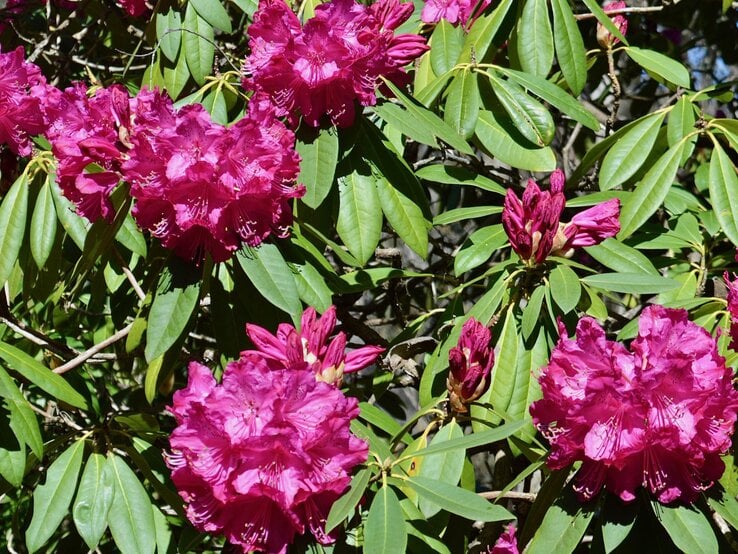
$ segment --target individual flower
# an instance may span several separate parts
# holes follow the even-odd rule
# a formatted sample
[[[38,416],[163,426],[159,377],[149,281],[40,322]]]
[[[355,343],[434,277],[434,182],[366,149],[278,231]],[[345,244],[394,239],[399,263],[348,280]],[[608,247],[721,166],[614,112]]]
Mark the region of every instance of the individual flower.
[[[20,46],[11,52],[0,52],[0,145],[6,144],[13,153],[22,156],[30,156],[32,148],[31,137],[43,133],[47,126],[43,110],[43,103],[47,87],[45,79],[36,65],[25,61],[24,49]]]
[[[117,2],[130,16],[135,17],[139,17],[145,14],[150,11],[150,7],[145,0],[117,0]]]
[[[447,387],[452,408],[457,413],[468,413],[467,405],[481,396],[489,386],[489,377],[494,361],[494,352],[490,345],[491,339],[490,329],[472,317],[464,323],[457,345],[449,351],[449,364],[450,370],[447,379]]]
[[[731,341],[729,347],[735,351],[738,351],[738,277],[734,274],[732,281],[727,271],[724,274],[724,280],[727,287],[727,307],[731,318],[730,333]]]
[[[516,535],[515,537],[516,529],[515,524],[509,524],[492,547],[488,547],[487,554],[519,554],[519,550]]]
[[[130,117],[129,94],[121,84],[89,91],[81,82],[47,99],[45,108],[50,124],[46,134],[58,163],[56,172],[61,191],[75,206],[77,213],[93,222],[100,218],[111,221],[115,214],[109,195],[121,180],[121,165],[124,153],[130,146],[127,139],[131,127]]]
[[[344,374],[358,371],[372,364],[385,348],[370,345],[346,352],[347,339],[343,330],[329,339],[335,328],[336,322],[336,306],[330,306],[319,318],[314,308],[308,307],[303,313],[299,330],[287,323],[280,324],[275,335],[260,326],[252,324],[246,324],[246,332],[258,351],[267,361],[271,368],[303,367],[313,372],[317,380],[340,386]]]
[[[591,500],[604,486],[627,503],[635,499],[637,487],[644,486],[663,503],[678,501],[689,503],[721,476],[725,467],[720,457],[729,447],[738,409],[738,394],[732,385],[732,372],[717,351],[716,341],[705,329],[689,321],[686,310],[652,305],[645,309],[640,318],[638,335],[628,349],[620,343],[607,340],[603,329],[592,318],[583,318],[577,325],[576,339],[568,339],[562,325],[562,335],[539,379],[544,397],[531,405],[530,411],[535,425],[552,444],[547,463],[552,469],[562,469],[577,461],[582,462],[573,487],[582,501]]]
[[[280,114],[288,116],[291,124],[296,125],[300,115],[307,124],[318,127],[326,114],[336,126],[347,127],[353,123],[355,116],[355,101],[364,106],[376,104],[375,89],[381,76],[401,84],[408,79],[403,67],[427,49],[424,38],[411,34],[394,35],[394,30],[408,18],[413,10],[413,3],[400,4],[399,0],[382,0],[368,7],[353,0],[334,0],[316,6],[314,16],[303,25],[283,0],[260,0],[259,8],[249,29],[249,44],[251,52],[244,65],[245,75],[244,86],[267,95],[278,109]]]
[[[620,228],[619,219],[619,199],[612,199],[576,214],[569,223],[563,224],[560,220],[565,204],[565,197],[563,192],[565,179],[563,172],[558,169],[551,174],[549,191],[542,191],[532,178],[528,182],[521,201],[512,189],[508,190],[504,203],[502,222],[512,247],[527,264],[540,264],[551,254],[567,256],[574,247],[591,246],[617,234]]]
[[[247,115],[228,128],[215,123],[200,104],[190,104],[175,112],[170,100],[159,93],[145,92],[139,94],[133,106],[134,128],[130,137],[131,148],[122,168],[136,202],[131,212],[138,224],[183,258],[200,264],[207,252],[215,262],[225,261],[243,244],[257,246],[270,235],[287,237],[292,219],[290,200],[304,194],[304,187],[294,185],[299,169],[299,157],[294,149],[295,137],[258,98],[252,99]]]
[[[351,469],[367,459],[368,446],[349,432],[350,421],[359,414],[356,398],[346,398],[338,388],[315,380],[313,373],[304,367],[271,369],[263,357],[253,353],[244,353],[239,360],[228,363],[219,385],[208,368],[196,362],[190,362],[188,387],[174,394],[172,409],[177,425],[170,437],[171,450],[166,458],[175,485],[186,504],[186,515],[194,526],[203,532],[224,534],[228,541],[246,552],[256,550],[284,554],[296,535],[309,530],[321,544],[332,543],[335,537],[325,533],[325,522],[331,506],[349,485]]]
[[[611,48],[620,41],[620,40],[612,35],[599,21],[597,24],[597,42],[604,48]],[[619,14],[611,16],[611,20],[623,36],[625,36],[628,28],[628,21],[624,14]],[[626,8],[627,6],[625,1],[614,1],[608,3],[603,6],[603,10],[606,12],[613,10],[620,10]]]
[[[466,28],[473,14],[480,14],[485,8],[491,4],[491,0],[472,0],[426,0],[421,15],[421,20],[426,23],[431,24],[437,24],[442,18],[455,26],[459,24]]]

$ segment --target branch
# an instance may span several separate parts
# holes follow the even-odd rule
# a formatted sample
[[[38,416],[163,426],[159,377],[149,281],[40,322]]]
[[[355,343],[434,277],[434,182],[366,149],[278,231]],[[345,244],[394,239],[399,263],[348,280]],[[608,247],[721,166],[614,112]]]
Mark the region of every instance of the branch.
[[[663,10],[663,6],[654,6],[650,7],[634,7],[605,10],[606,15],[630,14],[635,13],[658,12]],[[575,14],[575,20],[584,20],[597,17],[592,13],[586,13],[584,14]]]
[[[133,327],[133,323],[131,323],[105,340],[93,346],[66,363],[54,369],[53,372],[58,374],[62,374],[82,364],[87,360],[102,350],[128,335]]]

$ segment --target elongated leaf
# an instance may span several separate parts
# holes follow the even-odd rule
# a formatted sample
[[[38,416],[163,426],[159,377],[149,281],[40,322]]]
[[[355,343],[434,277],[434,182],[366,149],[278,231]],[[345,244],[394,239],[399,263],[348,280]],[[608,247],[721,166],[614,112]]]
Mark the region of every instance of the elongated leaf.
[[[374,180],[381,208],[388,222],[406,244],[424,260],[428,254],[428,234],[431,224],[424,216],[422,210],[409,198],[403,194],[381,175],[376,175]]]
[[[51,186],[47,181],[42,185],[37,197],[31,221],[30,234],[30,239],[31,253],[39,269],[44,267],[53,247],[56,235],[57,225],[57,217],[51,190]]]
[[[394,491],[386,485],[379,489],[372,502],[364,527],[364,554],[384,554],[390,552],[405,552],[407,541],[407,534],[401,505]]]
[[[164,87],[169,95],[173,100],[178,98],[190,77],[190,70],[187,64],[186,53],[181,51],[175,63],[163,63],[161,67],[163,81]]]
[[[382,223],[382,210],[374,178],[365,166],[338,178],[339,188],[339,210],[336,228],[341,239],[361,265],[365,265],[372,256],[380,240]]]
[[[164,13],[161,12],[156,14],[156,35],[158,40],[158,44],[162,52],[167,59],[173,62],[177,60],[181,42],[181,38],[182,18],[180,13],[170,8]]]
[[[579,95],[584,87],[587,75],[587,64],[584,43],[576,21],[567,0],[552,0],[554,41],[559,65],[566,81],[575,96]]]
[[[431,36],[431,42],[430,61],[433,72],[437,75],[441,75],[454,68],[462,51],[464,43],[465,35],[461,26],[453,26],[446,19],[441,19],[435,28]]]
[[[146,331],[146,341],[145,354],[146,360],[150,362],[164,353],[175,343],[185,330],[198,301],[200,292],[200,283],[199,276],[188,274],[182,265],[173,265],[169,270],[165,271],[161,277],[150,309]]]
[[[477,73],[463,68],[455,77],[449,86],[445,106],[444,118],[460,135],[466,139],[470,138],[474,131],[481,104],[481,100],[477,80]]]
[[[317,133],[311,130],[303,129],[298,130],[298,139],[296,143],[296,149],[301,158],[298,182],[304,184],[306,189],[302,201],[311,208],[317,208],[323,201],[331,190],[334,179],[339,147],[338,140],[338,135],[334,129],[320,129]]]
[[[62,377],[56,374],[24,352],[8,344],[0,342],[0,357],[6,362],[8,367],[17,372],[34,384],[57,399],[73,406],[83,409],[87,409],[86,400]]]
[[[147,247],[146,240],[130,214],[127,214],[121,226],[116,235],[116,240],[132,252],[137,254],[142,257],[146,257],[147,251]]]
[[[200,17],[213,27],[229,33],[233,31],[230,17],[225,9],[219,0],[188,0],[194,7]]]
[[[429,479],[419,475],[407,479],[406,483],[422,497],[429,501],[439,505],[445,510],[474,521],[503,521],[515,519],[513,515],[501,506],[489,502],[471,491],[445,483],[439,480]]]
[[[0,447],[0,475],[11,485],[16,488],[21,486],[25,473],[27,458],[25,444],[21,443],[18,451],[10,451]]]
[[[532,347],[528,350],[524,350],[518,359],[515,382],[512,396],[507,409],[507,417],[513,420],[523,419],[528,423],[514,435],[529,443],[533,440],[536,434],[536,430],[532,423],[532,418],[529,412],[529,406],[534,401],[540,399],[542,395],[538,378],[540,369],[545,366],[549,358],[549,353],[545,330],[541,329]],[[544,290],[542,286],[538,289]]]
[[[635,523],[638,512],[637,505],[633,504],[625,505],[617,499],[608,494],[603,508],[602,529],[602,535],[605,552],[609,553],[614,551],[625,539],[632,529]]]
[[[0,207],[0,254],[0,288],[7,281],[18,258],[25,231],[28,207],[28,184],[25,174],[22,174],[13,184],[2,200]]]
[[[683,552],[708,554],[718,552],[718,542],[710,522],[705,514],[690,506],[665,506],[652,499],[651,504],[656,517],[665,529],[676,546]]]
[[[456,449],[467,449],[490,444],[504,439],[510,436],[522,428],[526,422],[522,421],[514,421],[494,428],[473,433],[462,438],[446,441],[437,445],[432,445],[424,449],[417,452],[415,456],[422,456],[449,451]]]
[[[39,461],[43,456],[43,441],[37,419],[28,402],[11,377],[4,369],[0,366],[0,396],[4,399],[10,414],[10,427],[20,444],[28,444]]]
[[[623,240],[628,237],[644,223],[661,205],[673,183],[686,143],[682,141],[662,155],[645,175],[632,194],[624,203],[620,215],[621,230],[616,238]]]
[[[523,311],[521,322],[521,331],[524,338],[529,337],[539,320],[541,312],[542,301],[543,301],[545,291],[545,287],[541,286],[537,286],[531,295]]]
[[[727,491],[720,486],[719,493],[719,498],[715,498],[711,496],[708,500],[709,506],[717,513],[734,529],[738,529],[738,501]]]
[[[260,293],[272,304],[289,314],[296,324],[302,312],[302,307],[293,274],[276,245],[264,243],[252,251],[250,257],[240,252],[236,256],[243,270]]]
[[[26,546],[30,552],[35,552],[48,541],[66,516],[76,488],[82,461],[84,448],[84,440],[79,440],[66,449],[48,468],[44,485],[40,485],[35,489],[33,497],[33,515],[30,523],[26,531]]]
[[[352,479],[349,490],[334,502],[326,519],[325,530],[327,534],[334,529],[351,514],[356,506],[364,495],[372,473],[369,469],[365,468],[360,470]]]
[[[490,13],[481,15],[474,23],[466,37],[461,57],[461,61],[468,62],[476,61],[482,62],[494,40],[497,33],[502,26],[507,14],[514,2],[513,0],[502,0],[495,4],[494,10]]]
[[[418,127],[414,116],[407,110],[397,103],[387,102],[381,102],[372,108],[384,121],[414,141],[434,147],[438,149],[438,143],[434,134],[426,127]]]
[[[139,479],[122,458],[110,452],[107,462],[112,476],[114,492],[113,501],[109,510],[107,520],[116,546],[122,554],[153,554],[156,547],[156,532],[153,511],[150,499]]]
[[[433,221],[433,226],[447,225],[456,222],[469,219],[484,218],[490,215],[498,214],[502,212],[502,206],[474,206],[466,208],[458,208],[444,212],[435,217]]]
[[[666,113],[656,113],[643,118],[617,141],[604,158],[599,176],[599,185],[601,190],[609,190],[627,181],[643,164],[650,154],[658,136]]]
[[[425,457],[418,473],[420,477],[443,482],[449,485],[455,486],[461,477],[465,459],[465,450],[458,449]],[[463,437],[463,432],[460,426],[453,420],[437,431],[431,443],[435,444]],[[419,507],[427,519],[440,512],[441,506],[421,496],[419,500]]]
[[[669,82],[685,88],[690,88],[690,74],[686,67],[679,62],[663,54],[653,51],[629,46],[624,49],[629,57],[639,65],[651,73],[661,76]]]
[[[565,265],[558,265],[549,275],[551,294],[555,302],[565,314],[575,309],[579,301],[581,294],[581,287],[578,276],[571,268]]]
[[[83,472],[73,508],[73,519],[78,532],[90,550],[94,550],[98,544],[107,527],[107,521],[108,513],[113,501],[114,489],[113,476],[111,472],[111,468],[106,462],[105,456],[93,452],[88,459]]]
[[[293,276],[296,284],[298,295],[307,305],[315,307],[321,313],[328,309],[332,302],[332,291],[326,284],[325,279],[315,267],[308,263],[294,265],[295,271]]]
[[[517,50],[522,68],[525,72],[542,77],[546,77],[550,71],[553,62],[554,48],[553,35],[549,18],[547,0],[526,0],[517,26]]]
[[[456,255],[454,262],[454,273],[458,276],[480,265],[489,259],[495,250],[506,244],[508,240],[507,236],[501,224],[497,224],[491,226],[480,228],[470,235],[464,246]]]
[[[91,225],[88,221],[75,213],[74,206],[62,194],[53,174],[49,174],[47,181],[50,185],[51,190],[58,217],[61,224],[65,231],[80,250],[83,250],[86,239],[87,232]]]
[[[454,185],[467,186],[472,186],[502,195],[506,195],[506,189],[497,183],[486,177],[472,172],[466,169],[458,167],[439,164],[434,164],[423,167],[415,173],[419,178],[434,182]]]
[[[558,554],[567,554],[573,552],[584,534],[595,512],[593,508],[584,508],[574,496],[570,488],[567,488],[563,495],[559,496],[547,511],[540,526],[526,548],[526,554],[548,554],[554,552]]]
[[[676,281],[664,277],[641,273],[600,273],[602,274],[592,275],[581,279],[582,283],[605,290],[616,292],[638,294],[656,294],[679,287],[681,285]]]
[[[598,245],[591,246],[586,249],[588,254],[608,268],[617,272],[628,273],[642,273],[656,276],[660,276],[658,272],[651,261],[647,257],[637,250],[620,242],[613,238],[609,238]]]
[[[183,38],[184,51],[188,67],[193,78],[200,85],[205,84],[205,77],[211,74],[214,58],[214,34],[213,27],[200,16],[192,3],[187,3],[183,25],[185,30]]]
[[[728,156],[719,143],[715,142],[709,165],[709,187],[710,199],[716,216],[724,233],[734,245],[738,245],[738,175]]]
[[[696,119],[695,110],[693,105],[689,98],[685,95],[680,98],[669,113],[669,117],[667,125],[667,136],[669,146],[672,146],[678,142],[690,132],[694,130]]]
[[[475,130],[478,139],[482,147],[499,160],[516,168],[534,171],[553,171],[556,167],[556,158],[550,147],[538,148],[521,145],[511,138],[510,133],[500,123],[493,112],[481,110]]]

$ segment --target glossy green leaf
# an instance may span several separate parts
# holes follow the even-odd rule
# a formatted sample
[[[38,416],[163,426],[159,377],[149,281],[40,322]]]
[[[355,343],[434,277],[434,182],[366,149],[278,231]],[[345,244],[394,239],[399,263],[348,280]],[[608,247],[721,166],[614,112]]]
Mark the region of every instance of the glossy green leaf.
[[[545,287],[541,286],[537,286],[531,294],[523,311],[521,322],[521,331],[524,338],[529,337],[538,322],[540,318],[542,302],[544,297]]]
[[[165,13],[160,12],[155,15],[156,35],[160,49],[164,56],[169,60],[173,62],[177,60],[181,42],[182,34],[181,30],[182,26],[182,18],[180,13],[170,7]]]
[[[584,43],[575,18],[567,0],[552,0],[554,42],[556,50],[557,59],[563,75],[573,94],[577,96],[581,93],[586,82],[587,72],[587,63]]]
[[[368,515],[364,525],[364,554],[385,554],[391,552],[405,552],[407,541],[407,534],[402,509],[395,492],[388,486],[384,484],[376,494],[369,509]]]
[[[546,77],[550,71],[552,66],[554,53],[554,40],[548,10],[548,4],[546,0],[525,0],[517,29],[517,51],[521,66],[524,71],[540,77]]]
[[[465,35],[461,26],[454,26],[445,19],[441,19],[436,26],[431,36],[430,44],[431,48],[430,55],[430,61],[433,72],[437,75],[442,75],[453,68],[456,64],[462,51],[465,39]]]
[[[628,237],[645,223],[648,219],[661,205],[673,183],[677,172],[685,145],[684,140],[666,151],[654,164],[636,187],[633,193],[623,204],[620,215],[621,229],[617,236],[618,239],[623,240]]]
[[[79,534],[83,539],[90,550],[95,550],[107,527],[107,519],[109,510],[112,504],[114,492],[113,479],[110,466],[106,462],[105,456],[93,452],[89,457],[82,475],[72,511],[75,525]]]
[[[18,488],[21,486],[25,473],[27,457],[25,445],[21,442],[20,449],[16,451],[10,451],[0,447],[0,476],[8,482],[13,487]]]
[[[559,495],[547,511],[540,525],[531,540],[526,547],[526,554],[549,554],[553,552],[560,554],[568,554],[574,551],[584,534],[595,512],[593,508],[586,508],[575,498],[571,489],[567,488],[563,495]]]
[[[715,142],[709,165],[709,186],[710,200],[715,214],[721,226],[723,232],[734,245],[738,245],[738,177],[736,170],[727,154],[717,141]]]
[[[502,126],[495,115],[491,111],[481,110],[475,131],[481,146],[493,156],[503,162],[513,167],[532,171],[551,172],[556,168],[556,158],[551,147],[537,148],[520,144],[511,138],[509,131]]]
[[[456,255],[454,259],[454,273],[458,276],[486,262],[494,252],[508,242],[507,236],[501,224],[497,224],[478,229],[471,234],[465,242],[464,246]]]
[[[199,16],[192,3],[188,3],[185,11],[183,41],[184,51],[187,65],[192,76],[198,85],[204,85],[206,76],[211,74],[214,58],[214,34],[213,27],[201,17]]]
[[[339,149],[338,134],[334,128],[321,129],[317,131],[301,128],[297,135],[296,150],[301,157],[300,170],[297,182],[305,185],[305,194],[301,200],[311,208],[317,208],[327,196],[333,185]]]
[[[520,430],[524,425],[525,421],[514,421],[494,428],[476,432],[470,435],[466,435],[461,438],[446,441],[442,443],[432,445],[414,454],[417,456],[423,456],[460,449],[467,449],[490,444],[503,440]]]
[[[363,265],[372,257],[381,237],[382,219],[382,210],[375,180],[368,168],[364,166],[338,178],[339,192],[339,210],[336,226],[339,236],[354,257]]]
[[[28,205],[28,195],[29,187],[25,174],[22,174],[13,184],[4,197],[0,206],[0,256],[0,288],[4,285],[8,279],[17,260],[25,233]]]
[[[495,4],[495,8],[491,13],[483,14],[475,21],[465,39],[461,60],[467,62],[475,61],[482,62],[491,47],[497,33],[501,28],[510,9],[515,2],[512,0],[501,0]]]
[[[33,258],[39,268],[43,268],[53,248],[56,235],[57,225],[57,217],[50,185],[47,180],[41,187],[38,194],[31,221],[30,234],[30,245]]]
[[[656,276],[660,276],[650,259],[637,250],[613,238],[609,238],[599,244],[592,246],[586,248],[587,253],[606,267],[617,272],[628,273],[642,273]]]
[[[445,106],[444,119],[462,136],[467,139],[472,136],[481,105],[481,101],[477,79],[477,73],[467,69],[463,69],[455,76],[448,89]]]
[[[729,524],[734,529],[738,529],[738,500],[729,492],[722,487],[716,487],[718,490],[718,499],[713,496],[714,492],[712,490],[708,501],[709,506]]]
[[[600,273],[600,274],[588,276],[581,279],[582,283],[608,291],[624,293],[641,294],[656,294],[679,287],[679,283],[671,279],[659,276],[641,273]]]
[[[471,186],[505,196],[507,190],[497,183],[486,177],[460,167],[435,164],[423,167],[416,172],[417,177],[423,179],[433,182],[447,184],[465,186]]]
[[[655,51],[628,46],[624,48],[625,51],[631,59],[643,68],[652,73],[662,77],[667,81],[685,88],[691,87],[689,70],[681,63],[665,55]]]
[[[637,172],[651,153],[665,117],[665,112],[650,115],[643,118],[617,141],[604,158],[599,175],[599,185],[601,190],[609,190],[625,182]]]
[[[37,419],[29,403],[8,373],[0,366],[0,395],[4,400],[10,415],[10,427],[19,443],[29,445],[37,459],[43,459],[43,441]]]
[[[230,17],[225,9],[219,0],[188,0],[194,7],[200,17],[213,27],[229,33],[233,31]]]
[[[130,214],[127,214],[116,235],[116,240],[130,251],[142,257],[146,257],[148,248],[145,238]]]
[[[696,116],[694,107],[688,96],[684,95],[676,103],[669,113],[667,125],[667,135],[669,147],[677,143],[691,132],[695,130]]]
[[[435,135],[426,127],[416,125],[417,120],[409,111],[397,103],[387,102],[381,102],[372,108],[383,120],[403,134],[415,141],[424,144],[437,148],[438,144]]]
[[[493,368],[490,377],[490,385],[487,393],[478,399],[479,404],[490,403],[495,411],[500,414],[506,414],[514,390],[519,354],[521,348],[516,319],[513,309],[508,309],[504,321],[497,344],[499,350],[496,354]],[[473,406],[472,413],[477,412],[480,420],[497,423],[500,417],[488,410],[484,412],[486,408],[481,406]],[[475,432],[486,428],[483,426],[474,427],[474,421],[473,426]]]
[[[175,63],[164,63],[161,68],[164,87],[166,88],[167,92],[172,99],[178,99],[190,77],[190,70],[187,64],[185,52],[181,52]]]
[[[350,515],[361,500],[365,493],[367,487],[372,476],[372,473],[367,467],[358,471],[351,481],[351,485],[348,491],[334,502],[326,519],[325,530],[328,534]]]
[[[226,101],[223,93],[223,89],[219,87],[214,87],[206,94],[202,100],[202,106],[210,113],[212,121],[221,125],[226,125],[228,122],[228,117]]]
[[[44,484],[36,487],[33,496],[33,515],[25,534],[27,548],[31,553],[39,550],[52,536],[67,514],[75,492],[82,462],[85,440],[78,440],[69,447],[49,466]]]
[[[82,409],[87,409],[87,404],[84,398],[62,377],[54,373],[42,364],[21,350],[6,343],[0,342],[0,356],[6,363],[8,367],[22,375],[23,377],[60,401]]]
[[[293,275],[299,296],[307,305],[315,307],[321,313],[328,309],[332,302],[332,292],[326,283],[325,279],[321,273],[312,265],[308,263],[298,264],[294,266],[295,272]]]
[[[606,553],[613,552],[625,539],[631,531],[635,523],[638,512],[638,504],[634,503],[626,505],[613,495],[607,495],[603,508],[602,529],[603,544]]]
[[[581,287],[578,276],[571,268],[565,265],[558,265],[549,275],[550,288],[553,299],[565,314],[574,310],[578,304],[581,294]]]
[[[297,323],[303,311],[292,270],[290,268],[276,245],[267,243],[263,243],[257,248],[251,250],[249,254],[245,254],[241,251],[236,254],[239,264],[256,288],[270,303],[289,314],[295,323]]]
[[[719,552],[718,542],[711,524],[706,515],[692,506],[675,505],[671,506],[666,506],[652,499],[651,503],[654,513],[678,549],[683,552],[698,554],[703,553],[705,554]]]
[[[473,521],[483,521],[487,522],[512,520],[516,517],[501,506],[493,504],[471,491],[451,485],[439,480],[429,479],[419,475],[407,479],[406,483],[421,497],[440,506],[445,510]]]
[[[429,479],[440,481],[453,486],[458,483],[462,473],[465,459],[465,450],[457,449],[425,457],[419,471],[418,476]],[[431,441],[431,445],[463,437],[464,433],[458,424],[453,420],[441,427]],[[426,518],[430,518],[440,510],[441,506],[421,495],[418,506]]]
[[[164,361],[164,354],[162,354],[150,361],[146,369],[146,373],[144,381],[144,392],[146,400],[149,404],[153,403],[157,393],[158,387],[158,380]]]
[[[88,221],[75,213],[74,206],[62,194],[53,174],[50,174],[47,181],[50,185],[51,190],[59,221],[67,234],[77,246],[81,250],[83,250],[86,239],[87,232],[91,225]]]
[[[399,190],[382,175],[376,175],[374,180],[381,208],[388,222],[402,240],[415,252],[424,259],[428,256],[428,231],[432,224],[426,220],[421,209],[409,198]]]
[[[482,219],[488,216],[500,213],[502,212],[502,206],[471,206],[473,207],[460,208],[449,210],[440,214],[433,219],[433,226],[447,225],[456,222],[469,219]]]
[[[138,478],[125,461],[113,453],[109,453],[107,463],[110,468],[113,483],[114,495],[108,514],[107,521],[116,546],[122,554],[153,554],[156,547],[156,531],[153,510],[149,496]]]
[[[529,407],[532,402],[541,398],[542,394],[538,378],[541,368],[545,366],[549,359],[549,353],[545,330],[541,329],[532,347],[522,352],[518,359],[515,382],[512,395],[507,410],[507,418],[514,420],[526,420],[526,426],[514,434],[529,444],[536,435],[537,431],[532,423],[532,418],[529,412]],[[538,288],[543,291],[543,287]]]

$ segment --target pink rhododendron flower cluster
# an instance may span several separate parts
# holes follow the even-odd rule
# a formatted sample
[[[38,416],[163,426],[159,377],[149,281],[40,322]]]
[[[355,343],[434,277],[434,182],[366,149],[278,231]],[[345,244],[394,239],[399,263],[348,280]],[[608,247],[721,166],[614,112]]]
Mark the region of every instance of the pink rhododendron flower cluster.
[[[616,44],[620,42],[620,40],[612,35],[599,21],[597,24],[597,39],[599,44],[604,48],[611,48]],[[625,36],[628,28],[628,21],[624,14],[618,14],[610,17],[613,23],[623,36]],[[611,10],[618,10],[626,8],[627,6],[625,1],[614,1],[608,3],[603,6],[603,10],[607,12]]]
[[[729,347],[738,352],[738,278],[734,274],[731,280],[728,272],[724,272],[724,280],[727,287],[727,308],[731,318],[730,331],[731,341]]]
[[[359,414],[357,399],[346,397],[336,386],[316,380],[313,368],[305,363],[275,365],[273,359],[254,351],[246,351],[238,360],[227,364],[221,384],[217,384],[208,368],[196,362],[190,363],[188,387],[174,394],[172,410],[178,425],[170,437],[171,452],[167,458],[173,481],[186,503],[187,516],[196,527],[204,532],[224,534],[229,541],[245,551],[257,550],[283,554],[296,535],[309,530],[322,545],[333,542],[334,538],[325,533],[325,521],[331,506],[349,485],[351,469],[367,459],[368,446],[349,432],[350,421]]]
[[[449,351],[449,374],[447,378],[447,387],[452,408],[459,413],[468,413],[467,405],[481,396],[489,386],[489,377],[494,361],[494,351],[491,347],[491,334],[490,329],[472,317],[464,323],[460,337],[456,346]]]
[[[408,18],[413,10],[413,3],[401,3],[397,0],[382,0],[368,7],[351,0],[334,0],[317,6],[313,17],[302,26],[297,17],[283,0],[261,0],[249,32],[251,53],[245,62],[245,86],[268,95],[283,115],[288,115],[292,124],[297,124],[300,114],[309,125],[319,126],[324,115],[328,115],[333,124],[343,127],[351,125],[355,117],[355,100],[364,106],[376,104],[375,89],[381,75],[400,84],[408,78],[402,68],[427,49],[424,38],[413,34],[394,35],[394,30]]]
[[[43,102],[47,88],[45,79],[36,65],[26,62],[23,48],[19,47],[10,52],[0,53],[0,145],[6,144],[16,155],[29,156],[32,149],[30,137],[45,132],[46,122],[43,110]]]
[[[284,238],[292,221],[290,199],[303,195],[305,189],[294,185],[299,169],[299,157],[294,149],[294,135],[258,99],[250,104],[249,114],[228,128],[215,123],[201,105],[192,103],[175,112],[169,99],[158,94],[148,93],[137,98],[134,111],[135,128],[130,137],[132,147],[122,168],[136,202],[132,212],[138,224],[160,239],[165,247],[172,249],[183,258],[199,262],[207,251],[215,262],[227,260],[243,243],[255,247],[271,234]]]
[[[299,331],[290,324],[280,324],[275,335],[260,326],[252,324],[246,324],[247,334],[256,347],[258,353],[264,357],[271,368],[277,369],[295,367],[305,368],[313,372],[317,380],[340,386],[344,374],[358,371],[370,365],[385,349],[381,347],[370,345],[346,352],[347,339],[343,330],[329,340],[336,326],[336,306],[332,306],[319,318],[314,308],[308,307],[303,314]]]
[[[577,461],[583,462],[575,478],[575,490],[582,500],[592,499],[603,486],[627,502],[632,501],[639,486],[647,488],[663,503],[678,501],[689,503],[723,474],[724,464],[720,457],[730,446],[738,409],[738,393],[732,385],[732,372],[718,353],[715,340],[705,329],[689,321],[686,310],[652,305],[645,309],[640,318],[638,335],[628,349],[620,343],[607,340],[603,329],[591,318],[583,318],[577,326],[576,339],[568,339],[562,326],[562,335],[540,377],[543,398],[530,406],[535,425],[551,443],[551,453],[547,461],[550,468],[561,469]]]
[[[526,263],[540,264],[551,254],[568,255],[573,248],[595,245],[610,237],[615,236],[620,229],[619,218],[619,199],[612,199],[576,214],[568,224],[562,224],[560,220],[565,205],[564,186],[565,178],[562,170],[556,170],[550,176],[550,191],[542,191],[534,180],[529,180],[521,201],[513,190],[508,190],[505,200],[502,216],[502,222],[512,247]]]
[[[519,550],[516,535],[515,537],[516,529],[515,524],[509,524],[492,547],[488,547],[487,554],[519,554]]]
[[[139,17],[149,12],[151,8],[147,5],[146,0],[117,0],[117,2],[130,16],[135,17]]]
[[[469,23],[473,13],[480,14],[485,8],[491,4],[491,0],[481,0],[481,5],[478,0],[426,0],[421,15],[421,20],[426,23],[431,24],[438,23],[442,18],[454,25],[460,24],[465,27]]]

